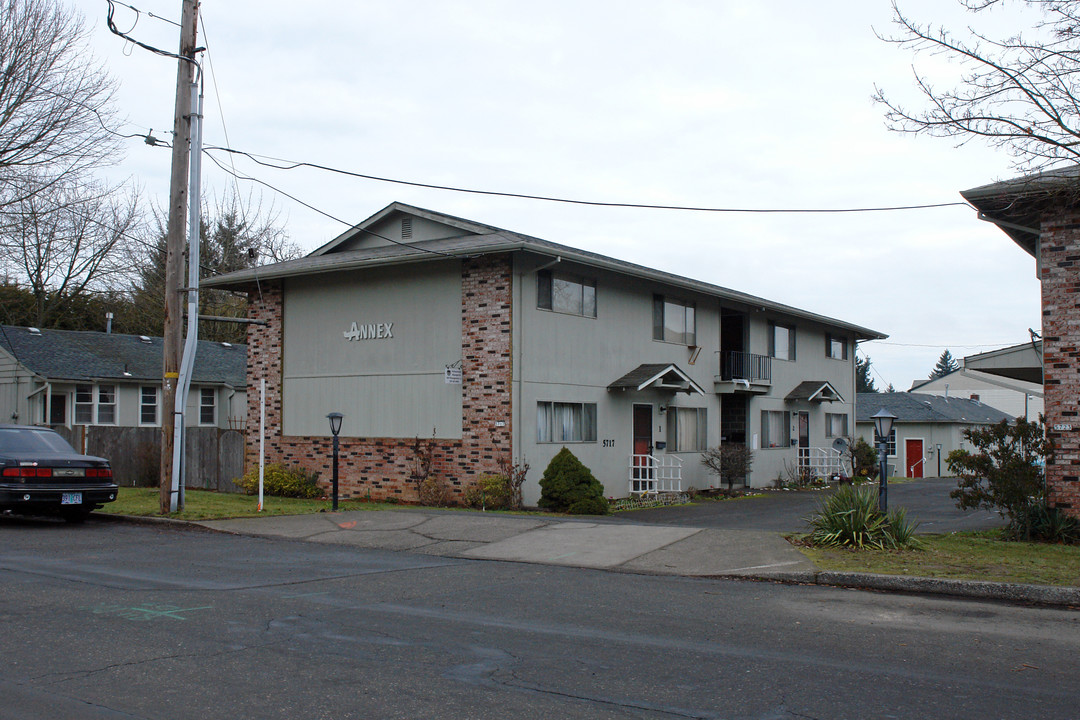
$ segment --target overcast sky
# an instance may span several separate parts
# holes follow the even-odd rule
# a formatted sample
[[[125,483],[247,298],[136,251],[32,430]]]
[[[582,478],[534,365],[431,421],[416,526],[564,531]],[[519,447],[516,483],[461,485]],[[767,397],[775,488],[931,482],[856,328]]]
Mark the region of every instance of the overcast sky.
[[[885,0],[635,2],[586,0],[521,3],[469,0],[451,2],[204,0],[198,44],[208,47],[204,142],[287,160],[312,162],[376,176],[470,188],[601,201],[734,208],[853,208],[960,202],[958,191],[1016,175],[1004,150],[889,132],[872,98],[875,82],[897,98],[912,97],[912,53],[876,39],[874,30],[890,33],[891,8]],[[275,171],[237,158],[235,170],[258,178],[335,217],[354,224],[395,200],[472,219],[739,290],[881,331],[890,338],[860,346],[872,358],[876,384],[904,389],[927,374],[946,347],[957,357],[1028,340],[1028,328],[1039,330],[1039,288],[1032,259],[968,207],[870,213],[748,214],[597,208],[420,189],[309,170]],[[119,109],[130,131],[166,138],[171,130],[176,62],[131,46],[107,30],[105,0],[80,0],[98,57],[120,83]],[[239,183],[281,211],[291,240],[309,252],[347,227],[257,184]],[[137,181],[147,196],[162,203],[167,196],[170,152],[133,139],[117,175]],[[130,34],[141,42],[176,51],[179,29],[158,17],[178,22],[181,0],[131,0],[142,12]],[[962,28],[969,19],[947,0],[901,0],[909,16]],[[219,194],[230,186],[230,177],[206,161],[203,190]],[[132,29],[136,13],[118,5],[115,24]],[[998,14],[985,19],[990,31],[1018,22]],[[953,68],[919,62],[946,82]]]

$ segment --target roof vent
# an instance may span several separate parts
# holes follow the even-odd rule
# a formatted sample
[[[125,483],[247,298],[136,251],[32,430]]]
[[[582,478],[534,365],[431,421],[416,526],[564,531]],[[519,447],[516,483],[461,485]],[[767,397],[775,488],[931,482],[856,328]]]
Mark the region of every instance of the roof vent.
[[[404,217],[401,222],[401,236],[403,240],[412,239],[413,236],[412,217]]]
[[[226,348],[230,348],[233,347],[231,343],[227,342],[221,342],[221,345]]]
[[[144,335],[140,335],[139,338],[142,343],[147,344],[152,344],[152,341],[150,337]]]
[[[41,335],[41,332],[39,328],[35,327],[29,327],[28,330],[30,334],[35,335]]]

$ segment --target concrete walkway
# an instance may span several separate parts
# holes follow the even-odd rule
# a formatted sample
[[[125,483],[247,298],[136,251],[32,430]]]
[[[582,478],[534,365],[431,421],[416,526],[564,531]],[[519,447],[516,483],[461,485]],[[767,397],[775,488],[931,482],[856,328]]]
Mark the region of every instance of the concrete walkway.
[[[651,574],[697,577],[736,577],[870,589],[1080,607],[1080,588],[1058,587],[821,571],[778,533],[756,530],[677,526],[628,522],[621,518],[569,519],[410,508],[397,510],[363,511],[209,521],[194,524],[217,531],[272,538],[279,538],[470,559],[532,563]]]
[[[214,530],[257,536],[287,538],[368,548],[408,551],[459,558],[495,560],[686,576],[739,576],[810,575],[817,568],[777,533],[745,530],[729,530],[637,524],[606,520],[546,519],[533,517],[409,509],[384,511],[365,511],[211,521],[198,524]]]

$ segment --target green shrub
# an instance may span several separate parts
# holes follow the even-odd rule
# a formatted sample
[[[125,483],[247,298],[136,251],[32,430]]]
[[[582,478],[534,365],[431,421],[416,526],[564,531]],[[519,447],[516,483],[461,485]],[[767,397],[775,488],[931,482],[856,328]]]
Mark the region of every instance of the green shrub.
[[[1080,519],[1066,515],[1057,508],[1048,507],[1045,503],[1036,503],[1028,506],[1018,511],[1004,532],[1006,538],[1013,540],[1066,544],[1080,544]]]
[[[886,515],[878,509],[876,492],[870,488],[856,488],[845,485],[821,503],[815,515],[805,519],[812,529],[808,540],[816,546],[837,546],[859,548],[892,549],[910,547],[916,544],[914,534],[917,524],[907,520],[905,510],[901,508]]]
[[[879,473],[879,466],[878,451],[868,443],[865,439],[860,437],[849,448],[853,470],[853,477],[865,477],[871,480],[876,479]]]
[[[265,495],[281,497],[300,498],[318,498],[324,496],[324,490],[318,486],[319,471],[311,472],[299,467],[290,468],[280,464],[271,464],[264,467],[263,491]],[[250,495],[258,493],[259,471],[256,467],[234,482]]]
[[[465,504],[474,508],[497,509],[503,509],[511,506],[514,498],[514,489],[508,476],[504,475],[484,475],[477,480],[476,484],[467,490],[464,497]]]
[[[569,449],[563,447],[555,456],[546,468],[540,481],[541,490],[540,507],[559,512],[578,514],[604,515],[609,513],[608,503],[603,493],[603,487],[587,467],[583,465]]]

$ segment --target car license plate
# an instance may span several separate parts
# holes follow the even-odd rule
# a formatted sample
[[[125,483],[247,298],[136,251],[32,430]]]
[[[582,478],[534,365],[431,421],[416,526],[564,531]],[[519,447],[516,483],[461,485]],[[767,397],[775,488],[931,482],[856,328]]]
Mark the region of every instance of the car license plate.
[[[62,505],[82,504],[82,492],[72,492],[70,493],[62,493],[61,502]]]

